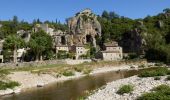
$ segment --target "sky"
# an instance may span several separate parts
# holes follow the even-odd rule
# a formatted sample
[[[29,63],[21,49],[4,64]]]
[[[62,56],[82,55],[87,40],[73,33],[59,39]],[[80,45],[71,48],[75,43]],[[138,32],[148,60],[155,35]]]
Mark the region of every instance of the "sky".
[[[0,20],[7,20],[11,19],[14,15],[18,16],[19,19],[31,22],[35,19],[39,18],[42,21],[48,20],[51,21],[60,20],[63,24],[65,21],[65,19],[74,16],[77,12],[81,11],[86,8],[90,8],[95,14],[100,15],[101,15],[104,10],[109,11],[113,11],[122,16],[124,16],[135,19],[139,18],[143,18],[147,16],[148,15],[155,15],[161,12],[166,8],[170,8],[170,0],[0,0]]]

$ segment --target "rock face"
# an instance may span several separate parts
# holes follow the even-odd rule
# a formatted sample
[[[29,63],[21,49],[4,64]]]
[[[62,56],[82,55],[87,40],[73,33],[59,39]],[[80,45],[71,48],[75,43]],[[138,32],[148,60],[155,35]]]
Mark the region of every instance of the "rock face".
[[[120,43],[123,48],[123,52],[128,53],[134,53],[143,54],[144,52],[144,48],[143,48],[146,44],[145,40],[143,39],[139,31],[137,30],[139,29],[136,29],[132,30],[129,32],[123,34],[123,39],[122,37],[121,43]]]
[[[68,26],[69,28],[69,32],[72,36],[73,38],[72,40],[73,44],[78,44],[76,43],[82,44],[86,44],[88,42],[92,42],[95,47],[96,45],[96,41],[95,36],[97,35],[101,36],[101,26],[98,20],[97,21],[97,16],[95,14],[94,15],[90,9],[85,9],[85,10],[76,14],[75,17],[69,18],[67,21]]]

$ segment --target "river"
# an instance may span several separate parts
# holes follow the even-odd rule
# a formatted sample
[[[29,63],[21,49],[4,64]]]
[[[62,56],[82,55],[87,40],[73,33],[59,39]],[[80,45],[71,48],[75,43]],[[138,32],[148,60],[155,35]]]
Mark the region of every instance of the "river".
[[[39,88],[35,88],[29,89],[21,93],[17,94],[8,95],[0,97],[0,100],[77,100],[80,96],[84,96],[86,95],[85,91],[89,91],[97,89],[105,85],[109,82],[119,79],[126,78],[131,76],[136,75],[142,71],[143,70],[133,70],[127,71],[123,70],[125,71],[117,71],[98,74],[91,76],[87,76],[79,79],[71,80],[63,82],[55,83],[44,86],[46,87]],[[150,68],[148,69],[142,69],[145,70],[151,70],[154,68]],[[28,83],[29,85],[29,82]]]

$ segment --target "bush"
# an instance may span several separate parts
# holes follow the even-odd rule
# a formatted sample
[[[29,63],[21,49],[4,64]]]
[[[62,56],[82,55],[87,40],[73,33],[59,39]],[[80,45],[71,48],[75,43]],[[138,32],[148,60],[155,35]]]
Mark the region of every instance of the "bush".
[[[6,82],[0,81],[0,90],[6,90],[8,88],[12,89],[17,86],[21,86],[20,85],[19,83],[14,81]]]
[[[170,89],[170,87],[167,85],[161,84],[163,85],[160,85],[152,89],[153,91],[157,91],[161,92],[166,90],[169,91]]]
[[[132,88],[135,88],[131,85],[122,85],[124,86],[120,87],[118,91],[117,92],[117,93],[123,95],[121,94],[127,93],[131,93],[134,89]]]
[[[157,76],[153,78],[155,79],[153,80],[160,80],[162,78]]]
[[[145,93],[141,95],[141,96],[136,99],[139,100],[170,100],[170,87],[167,85],[160,85],[160,86],[153,88],[151,93]]]
[[[170,80],[170,76],[167,76],[166,80]]]
[[[146,93],[139,97],[138,98],[137,100],[170,100],[169,98],[170,98],[169,96],[165,96],[163,95],[165,94],[156,92],[152,92],[150,93]]]
[[[167,75],[168,71],[168,69],[163,67],[161,67],[155,70],[149,71],[144,71],[139,74],[138,77],[150,77],[159,76],[163,76]]]
[[[65,76],[73,76],[74,74],[74,72],[72,71],[64,71],[62,74]]]

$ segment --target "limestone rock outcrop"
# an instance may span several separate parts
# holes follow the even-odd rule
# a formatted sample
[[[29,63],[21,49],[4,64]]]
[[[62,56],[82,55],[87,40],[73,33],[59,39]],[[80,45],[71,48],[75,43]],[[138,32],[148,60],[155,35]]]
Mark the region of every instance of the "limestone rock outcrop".
[[[124,33],[121,41],[120,44],[123,48],[123,51],[126,53],[133,53],[144,54],[144,46],[146,45],[146,41],[145,40],[142,36],[139,30],[137,29],[133,29],[135,30],[132,30],[126,33]]]
[[[92,42],[94,46],[96,46],[96,42],[95,37],[97,35],[101,36],[101,26],[98,20],[97,21],[97,16],[95,14],[94,15],[90,9],[85,9],[85,10],[76,14],[75,17],[69,18],[67,21],[68,26],[69,28],[69,32],[72,36],[73,38],[72,40],[73,44],[78,44],[76,43],[82,44],[86,44],[88,42]]]

